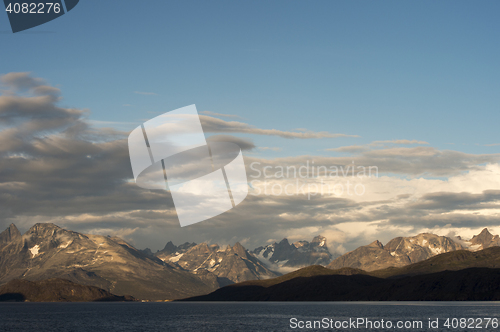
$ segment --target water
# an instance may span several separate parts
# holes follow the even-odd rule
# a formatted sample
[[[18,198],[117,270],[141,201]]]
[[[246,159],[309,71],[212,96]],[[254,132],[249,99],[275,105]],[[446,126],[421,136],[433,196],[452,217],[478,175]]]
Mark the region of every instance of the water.
[[[364,303],[354,302],[274,303],[270,302],[238,303],[136,303],[0,303],[0,331],[186,331],[303,331],[319,331],[336,330],[331,328],[302,329],[298,327],[299,322],[330,320],[342,322],[351,319],[363,318],[372,321],[372,327],[363,325],[354,329],[337,329],[345,331],[473,331],[500,331],[500,327],[495,324],[495,320],[489,322],[489,328],[485,327],[488,318],[500,319],[500,302],[370,302]],[[383,319],[386,325],[388,320],[395,325],[397,321],[410,322],[421,321],[424,328],[399,329],[395,326],[389,328],[375,325]],[[466,318],[465,327],[460,327],[460,320],[450,321],[450,328],[443,327],[447,318]],[[428,328],[429,318],[434,321],[438,318],[439,328]],[[297,328],[290,327],[292,317],[297,319]]]

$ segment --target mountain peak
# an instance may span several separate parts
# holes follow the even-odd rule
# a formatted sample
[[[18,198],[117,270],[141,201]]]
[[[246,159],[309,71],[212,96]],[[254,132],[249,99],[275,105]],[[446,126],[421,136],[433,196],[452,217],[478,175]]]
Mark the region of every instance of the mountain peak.
[[[500,239],[498,235],[493,236],[488,230],[487,228],[484,228],[481,232],[480,234],[473,236],[474,237],[470,240],[471,248],[473,245],[474,249],[474,250],[483,249],[493,246],[497,246],[500,245]]]
[[[4,244],[8,243],[17,238],[21,237],[21,234],[15,225],[15,224],[12,223],[8,228],[1,233],[0,234],[0,244]]]
[[[56,229],[60,229],[60,227],[52,223],[36,223],[36,224],[32,226],[29,230],[31,232],[41,231],[46,230]]]
[[[164,252],[172,253],[176,251],[177,249],[177,248],[173,243],[172,241],[169,241],[161,251]]]
[[[493,237],[493,235],[489,232],[487,228],[484,228],[481,232],[480,234],[474,236],[471,240],[471,241],[473,244],[477,244],[481,243],[482,244],[486,244],[483,242],[491,241],[491,240]]]
[[[320,242],[324,240],[326,240],[326,238],[321,235],[317,235],[319,236],[314,237],[312,241],[313,242]]]
[[[285,238],[279,242],[280,245],[284,244],[289,245],[289,242],[287,238]]]
[[[235,253],[239,256],[241,257],[245,257],[246,255],[246,251],[244,247],[238,242],[232,247],[232,248]]]
[[[319,246],[326,246],[327,240],[326,238],[320,235],[317,235],[319,236],[314,237],[311,243],[318,243]]]
[[[382,249],[384,248],[383,244],[380,241],[376,240],[375,241],[369,244],[368,247],[378,247]]]
[[[489,232],[488,228],[484,228],[479,235],[493,235]]]
[[[11,223],[7,229],[13,234],[17,234],[21,235],[20,231],[18,229],[14,223]]]

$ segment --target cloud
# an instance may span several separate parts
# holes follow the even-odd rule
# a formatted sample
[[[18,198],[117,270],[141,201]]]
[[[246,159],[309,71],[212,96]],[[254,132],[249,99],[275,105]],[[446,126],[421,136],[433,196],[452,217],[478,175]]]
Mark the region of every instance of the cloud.
[[[421,145],[428,145],[429,143],[424,141],[414,140],[401,139],[399,140],[384,140],[374,141],[368,144],[364,145],[359,145],[345,146],[337,148],[333,148],[325,149],[325,151],[345,152],[352,153],[358,153],[368,151],[376,146],[378,148],[386,146],[385,147],[396,145],[412,145],[416,144]]]
[[[19,75],[11,74],[2,77],[2,82],[12,91],[27,90],[28,95],[5,94],[0,97],[0,121],[3,125],[0,131],[0,209],[2,213],[1,221],[22,216],[29,216],[47,220],[76,215],[86,215],[103,216],[119,212],[144,209],[146,204],[151,210],[162,206],[165,210],[173,207],[168,192],[143,191],[130,181],[131,170],[126,141],[127,133],[107,128],[94,128],[85,120],[86,110],[61,107],[57,105],[59,99],[54,97],[50,89],[40,90],[44,80],[26,78],[25,72]],[[46,90],[47,95],[34,95]]]
[[[242,133],[260,135],[276,136],[289,139],[293,139],[295,138],[302,139],[325,138],[350,137],[360,137],[356,135],[337,134],[326,132],[303,131],[297,132],[282,131],[275,129],[262,129],[251,126],[245,123],[234,121],[230,121],[230,122],[204,115],[200,115],[202,126],[205,132],[224,133]]]
[[[370,150],[367,147],[358,145],[354,145],[350,146],[345,146],[337,148],[336,148],[325,149],[325,151],[347,152],[350,153],[357,153],[366,151]]]
[[[282,149],[278,147],[259,147],[259,150],[266,151],[273,151],[278,152],[276,151],[281,151]]]
[[[387,140],[375,141],[369,144],[370,146],[374,146],[387,144],[391,144],[410,145],[416,144],[423,145],[428,145],[429,143],[424,141],[400,139],[401,140]]]
[[[241,138],[229,135],[214,135],[207,138],[208,143],[213,142],[231,142],[236,144],[243,150],[251,150],[255,149],[255,146],[252,140],[243,138]]]
[[[241,118],[241,117],[237,115],[227,114],[217,113],[209,111],[202,111],[201,113],[213,116],[225,117],[234,118]]]
[[[451,211],[452,210],[471,210],[494,209],[500,209],[500,190],[486,190],[481,193],[476,194],[465,192],[458,193],[448,192],[436,192],[423,195],[419,200],[409,205],[413,209]]]
[[[471,235],[483,226],[500,230],[500,154],[473,154],[449,150],[440,150],[416,140],[373,141],[367,149],[357,149],[357,155],[346,157],[307,155],[265,159],[244,155],[250,181],[255,173],[249,166],[256,161],[258,169],[269,166],[272,175],[278,167],[300,167],[306,165],[333,167],[376,166],[381,174],[377,177],[363,178],[339,176],[331,179],[314,176],[309,167],[307,183],[318,184],[322,181],[331,185],[351,181],[351,185],[362,184],[366,191],[364,195],[315,195],[310,197],[300,192],[293,195],[250,195],[234,209],[204,222],[180,229],[170,192],[141,189],[133,182],[126,137],[129,133],[109,128],[99,128],[87,119],[89,110],[59,106],[60,90],[50,86],[42,79],[32,77],[26,73],[10,73],[0,78],[5,89],[0,97],[0,227],[5,228],[14,221],[23,231],[37,222],[52,222],[75,231],[119,234],[139,247],[162,248],[169,239],[178,244],[188,241],[226,244],[243,239],[249,249],[265,244],[268,239],[292,238],[309,240],[320,233],[328,237],[328,245],[339,250],[350,250],[378,239],[385,242],[396,236],[416,234],[425,231]],[[232,133],[267,135],[289,138],[339,137],[331,133],[306,131],[302,129],[288,132],[271,129],[260,129],[241,122],[219,120],[202,115],[204,130],[219,134],[208,137],[209,141],[230,140],[246,151],[256,149],[252,140],[228,135]],[[294,183],[296,179],[271,179],[270,184],[285,185]]]
[[[149,92],[134,91],[135,94],[146,95],[157,95],[157,93]]]

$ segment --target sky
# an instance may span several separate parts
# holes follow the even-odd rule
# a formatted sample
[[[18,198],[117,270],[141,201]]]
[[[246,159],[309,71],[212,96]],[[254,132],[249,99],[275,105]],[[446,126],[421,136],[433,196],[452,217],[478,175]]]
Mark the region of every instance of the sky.
[[[37,222],[50,222],[77,231],[121,236],[140,248],[161,249],[167,241],[184,242],[241,243],[250,248],[284,238],[309,240],[320,233],[327,236],[331,246],[342,252],[378,239],[384,243],[395,236],[414,235],[423,231],[471,236],[486,226],[500,233],[499,205],[500,191],[500,140],[497,128],[500,118],[500,45],[498,41],[500,4],[496,1],[471,2],[465,1],[314,1],[262,1],[242,2],[82,0],[71,12],[51,22],[20,33],[11,33],[6,13],[0,16],[0,93],[0,229],[13,222],[24,231]],[[156,115],[196,103],[206,135],[228,135],[243,148],[249,177],[257,173],[249,168],[254,161],[257,168],[312,164],[328,166],[373,165],[379,169],[378,178],[350,179],[365,186],[364,195],[255,195],[255,191],[240,206],[214,219],[180,229],[169,193],[143,190],[131,183],[132,176],[126,144],[128,132]],[[271,179],[268,184],[287,185],[297,179]],[[346,177],[329,178],[324,181],[346,185]]]

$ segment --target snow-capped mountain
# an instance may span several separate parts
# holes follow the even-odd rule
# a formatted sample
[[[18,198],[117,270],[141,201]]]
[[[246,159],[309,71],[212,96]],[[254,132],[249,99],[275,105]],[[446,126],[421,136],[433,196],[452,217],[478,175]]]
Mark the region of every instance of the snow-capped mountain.
[[[35,224],[22,236],[14,224],[0,234],[0,285],[17,278],[33,281],[55,278],[67,279],[79,284],[97,286],[118,295],[131,295],[139,299],[173,299],[206,293],[220,286],[215,275],[207,273],[196,274],[166,265],[158,258],[145,255],[121,239],[97,235],[87,235],[63,229],[53,224]]]
[[[185,243],[178,246],[176,246],[171,242],[173,241],[169,241],[165,246],[164,249],[158,251],[153,255],[164,261],[176,262],[176,259],[170,260],[170,258],[178,256],[184,253],[194,246],[196,246],[196,243],[192,243],[186,242]]]
[[[165,262],[171,264],[175,264],[183,269],[197,273],[201,271],[207,271],[214,274],[222,281],[229,283],[272,278],[280,275],[270,270],[254,256],[247,251],[239,242],[232,246],[221,247],[218,245],[208,245],[204,243],[196,245],[191,244],[177,247],[167,244],[171,249],[176,248],[175,250],[171,250],[169,255],[165,249],[155,255]]]
[[[286,238],[278,243],[275,242],[269,245],[256,248],[252,252],[257,258],[267,261],[280,267],[300,267],[312,265],[326,265],[330,263],[333,257],[329,251],[327,245],[327,238],[320,236],[316,236],[311,242],[305,241],[298,241],[290,244]]]
[[[360,247],[337,258],[330,263],[327,267],[333,269],[339,269],[345,267],[357,268],[367,271],[371,271],[389,267],[399,267],[425,260],[435,255],[456,250],[464,249],[459,243],[448,237],[440,236],[428,233],[424,233],[411,237],[397,237],[388,242],[385,246],[377,240],[368,245]]]
[[[495,246],[500,246],[500,239],[499,235],[493,235],[489,232],[487,228],[484,228],[480,234],[473,236],[473,238],[468,241],[464,241],[464,243],[468,248],[468,249],[472,251],[476,251],[484,249]]]

